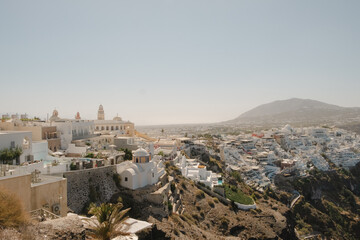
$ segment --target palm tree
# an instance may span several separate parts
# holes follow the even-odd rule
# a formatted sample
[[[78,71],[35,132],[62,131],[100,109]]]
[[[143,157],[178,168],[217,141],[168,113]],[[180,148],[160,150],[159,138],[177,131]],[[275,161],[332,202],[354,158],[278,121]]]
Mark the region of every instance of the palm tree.
[[[114,237],[118,235],[128,235],[121,231],[115,229],[129,217],[125,215],[130,211],[130,207],[124,210],[120,210],[123,208],[123,204],[119,201],[117,204],[103,203],[99,206],[97,206],[93,203],[90,204],[89,211],[88,213],[96,217],[97,221],[91,221],[95,226],[90,224],[91,232],[91,236],[97,239],[105,240],[109,240]]]

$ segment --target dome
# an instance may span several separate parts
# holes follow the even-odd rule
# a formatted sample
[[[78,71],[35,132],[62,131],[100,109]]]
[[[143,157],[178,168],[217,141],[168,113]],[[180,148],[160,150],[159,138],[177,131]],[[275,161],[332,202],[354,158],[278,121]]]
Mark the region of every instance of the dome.
[[[52,116],[58,117],[58,111],[56,109],[53,111],[53,115]]]
[[[145,157],[149,156],[149,154],[145,149],[141,148],[137,149],[134,153],[133,156],[138,157]]]
[[[56,109],[53,111],[53,115],[50,117],[49,121],[50,119],[51,122],[60,120],[60,118],[58,116],[58,111]]]
[[[99,107],[99,110],[103,110],[103,106],[101,104]]]
[[[118,116],[117,116],[112,119],[115,121],[122,121],[122,118]]]

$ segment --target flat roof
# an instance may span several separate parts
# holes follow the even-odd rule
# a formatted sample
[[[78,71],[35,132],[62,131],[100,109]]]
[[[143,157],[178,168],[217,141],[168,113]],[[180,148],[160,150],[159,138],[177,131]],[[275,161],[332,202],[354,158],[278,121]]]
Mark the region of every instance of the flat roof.
[[[32,183],[31,186],[34,187],[47,184],[56,182],[64,180],[66,178],[53,176],[45,175],[41,175],[40,173],[39,177],[41,180],[40,182],[36,183]]]
[[[28,133],[33,133],[30,131],[0,131],[0,134],[5,134],[3,135],[8,134],[13,134]]]

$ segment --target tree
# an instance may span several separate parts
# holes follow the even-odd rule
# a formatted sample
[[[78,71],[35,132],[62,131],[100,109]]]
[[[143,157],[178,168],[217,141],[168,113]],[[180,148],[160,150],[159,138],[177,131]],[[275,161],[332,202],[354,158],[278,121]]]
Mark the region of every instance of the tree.
[[[126,148],[127,149],[119,149],[124,152],[125,152],[124,160],[132,160],[132,151]]]
[[[22,152],[23,152],[21,148],[17,146],[17,147],[12,149],[6,148],[0,150],[0,160],[1,160],[3,164],[9,164],[9,161],[11,161],[15,159],[17,159],[21,156]]]
[[[92,223],[96,224],[90,226],[92,233],[91,232],[92,237],[97,238],[95,239],[109,240],[114,237],[118,235],[128,235],[123,232],[115,229],[128,218],[126,215],[130,210],[130,207],[124,210],[120,210],[124,207],[120,200],[119,202],[115,204],[107,203],[103,203],[99,206],[97,206],[93,203],[90,204],[89,211],[88,213],[96,217],[97,221]]]

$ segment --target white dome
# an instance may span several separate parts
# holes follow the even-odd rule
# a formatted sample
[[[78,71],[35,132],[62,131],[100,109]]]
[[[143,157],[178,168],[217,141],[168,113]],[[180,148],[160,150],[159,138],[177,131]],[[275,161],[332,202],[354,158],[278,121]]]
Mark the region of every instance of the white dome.
[[[145,149],[141,148],[140,148],[136,150],[133,155],[136,157],[144,157],[149,156],[149,154]]]

